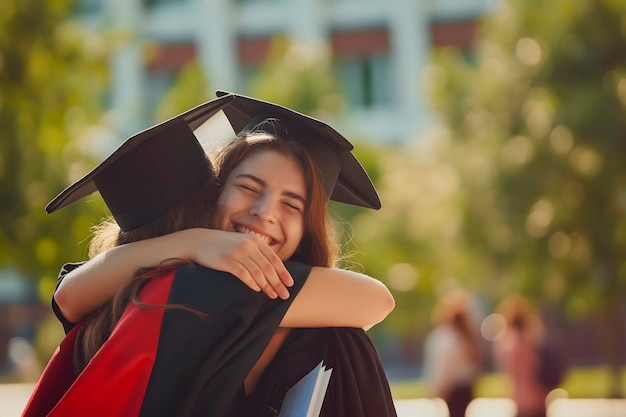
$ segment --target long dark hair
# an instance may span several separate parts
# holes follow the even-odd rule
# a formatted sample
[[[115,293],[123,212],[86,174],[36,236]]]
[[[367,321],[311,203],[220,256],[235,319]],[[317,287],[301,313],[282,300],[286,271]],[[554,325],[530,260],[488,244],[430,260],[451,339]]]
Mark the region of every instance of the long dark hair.
[[[122,231],[113,219],[107,220],[95,227],[94,236],[90,244],[90,256],[116,246],[160,236],[181,230],[195,227],[210,228],[217,195],[217,180],[215,175],[211,175],[209,179],[192,195],[179,203],[154,221],[130,231]],[[150,308],[165,306],[146,306],[139,301],[137,297],[138,292],[148,280],[164,274],[161,266],[180,264],[187,262],[182,260],[164,260],[160,266],[141,269],[130,282],[119,290],[111,301],[88,315],[84,320],[74,352],[74,366],[77,373],[83,370],[90,360],[109,337],[124,311],[131,302]],[[182,306],[167,306],[175,308],[186,308]]]

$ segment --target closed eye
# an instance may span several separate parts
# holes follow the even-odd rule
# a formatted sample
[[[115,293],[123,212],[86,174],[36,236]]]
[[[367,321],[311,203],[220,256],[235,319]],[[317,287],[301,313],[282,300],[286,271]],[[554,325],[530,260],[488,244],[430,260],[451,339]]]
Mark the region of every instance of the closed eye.
[[[285,203],[291,207],[303,213],[306,205],[306,201],[304,197],[298,193],[288,192],[284,192],[283,195],[285,198]]]
[[[295,202],[287,202],[289,201],[283,203],[289,208],[295,210],[299,212],[303,212],[304,209],[303,209],[302,205]]]
[[[250,185],[246,184],[238,184],[237,186],[242,189],[253,192],[257,193],[257,189],[254,187]]]

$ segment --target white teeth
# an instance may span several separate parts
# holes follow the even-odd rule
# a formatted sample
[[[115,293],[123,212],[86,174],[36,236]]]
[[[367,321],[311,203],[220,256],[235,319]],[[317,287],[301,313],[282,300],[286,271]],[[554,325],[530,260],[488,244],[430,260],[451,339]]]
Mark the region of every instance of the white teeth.
[[[237,232],[247,234],[255,235],[262,239],[267,243],[270,244],[272,239],[267,236],[258,233],[246,227],[241,225],[237,225],[236,228]]]

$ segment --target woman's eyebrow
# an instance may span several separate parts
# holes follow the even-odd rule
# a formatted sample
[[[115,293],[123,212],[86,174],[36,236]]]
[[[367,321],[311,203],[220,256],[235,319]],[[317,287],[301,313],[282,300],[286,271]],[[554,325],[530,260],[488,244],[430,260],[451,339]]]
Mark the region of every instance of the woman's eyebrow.
[[[255,182],[261,186],[265,187],[267,183],[260,178],[251,174],[243,173],[236,176],[237,179],[244,178],[250,179],[251,180]]]

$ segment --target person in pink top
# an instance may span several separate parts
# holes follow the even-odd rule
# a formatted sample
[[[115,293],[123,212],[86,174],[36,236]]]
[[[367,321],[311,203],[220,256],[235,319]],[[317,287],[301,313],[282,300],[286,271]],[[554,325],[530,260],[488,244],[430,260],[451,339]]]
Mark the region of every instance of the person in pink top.
[[[495,311],[506,319],[506,330],[502,337],[496,340],[494,344],[494,358],[497,365],[507,374],[510,379],[513,392],[513,398],[518,408],[517,417],[546,417],[546,398],[550,390],[542,384],[538,377],[540,362],[539,350],[544,336],[543,324],[540,317],[530,302],[522,295],[514,294],[501,301]]]

